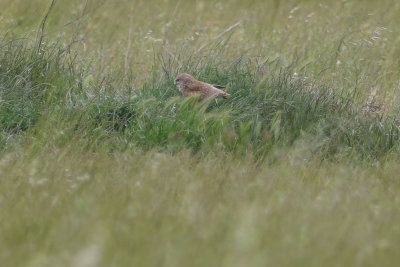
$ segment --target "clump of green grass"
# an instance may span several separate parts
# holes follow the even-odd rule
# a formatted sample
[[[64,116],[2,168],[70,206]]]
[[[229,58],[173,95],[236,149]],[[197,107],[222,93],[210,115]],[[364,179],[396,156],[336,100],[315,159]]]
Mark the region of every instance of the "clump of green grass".
[[[62,108],[66,93],[69,87],[71,77],[65,60],[66,58],[67,50],[61,48],[57,43],[49,44],[43,43],[39,48],[35,43],[28,39],[7,41],[3,40],[0,44],[0,116],[1,130],[8,133],[17,134],[27,130],[28,128],[33,127],[44,112],[54,109],[57,106]]]
[[[164,64],[158,69],[155,64],[152,77],[137,90],[122,90],[117,83],[105,78],[99,82],[89,73],[83,71],[83,67],[68,61],[71,57],[57,44],[41,46],[41,51],[37,52],[26,42],[10,42],[3,46],[0,57],[2,66],[1,82],[2,86],[1,121],[5,132],[19,133],[33,127],[40,118],[51,123],[59,119],[69,126],[70,136],[85,136],[86,147],[96,146],[100,143],[109,144],[111,150],[123,150],[133,146],[146,150],[157,148],[162,150],[177,151],[190,148],[193,152],[219,150],[243,153],[251,152],[263,158],[274,149],[290,148],[297,140],[313,135],[319,143],[317,154],[325,158],[339,153],[356,154],[362,157],[379,157],[394,149],[399,138],[398,118],[384,114],[377,115],[356,105],[356,93],[336,91],[326,86],[316,86],[300,75],[293,75],[295,65],[284,66],[276,62],[259,62],[243,56],[234,61],[222,61],[223,46],[207,57],[188,56],[188,60],[180,64]],[[174,76],[183,71],[192,73],[200,79],[226,85],[231,96],[228,100],[211,100],[198,105],[196,98],[183,99],[173,84]],[[52,127],[42,123],[40,127]]]
[[[265,62],[261,63],[241,58],[232,62],[218,61],[218,55],[198,58],[190,56],[188,61],[184,62],[184,67],[163,64],[162,71],[155,71],[151,79],[140,88],[119,100],[112,96],[106,99],[114,99],[101,107],[96,104],[97,117],[102,119],[104,127],[120,132],[125,143],[133,143],[146,150],[154,147],[179,150],[187,147],[196,151],[203,149],[208,151],[217,148],[229,151],[254,152],[260,156],[264,156],[274,149],[290,147],[298,140],[307,135],[314,136],[319,145],[316,153],[324,157],[342,153],[349,155],[356,154],[361,157],[380,157],[395,149],[399,134],[398,120],[394,117],[379,111],[374,112],[362,105],[357,105],[356,92],[337,91],[326,86],[315,86],[303,77],[293,75],[293,66],[286,67],[273,62]],[[226,100],[212,100],[202,105],[195,104],[194,100],[180,100],[180,94],[172,83],[176,74],[183,71],[193,73],[200,79],[215,83],[227,85],[231,97]]]

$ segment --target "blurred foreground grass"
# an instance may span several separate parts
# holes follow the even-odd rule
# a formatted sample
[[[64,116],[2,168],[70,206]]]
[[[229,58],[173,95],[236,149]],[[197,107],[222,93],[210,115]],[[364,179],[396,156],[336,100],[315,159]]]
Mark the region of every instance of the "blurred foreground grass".
[[[398,174],[398,164],[384,164],[378,168],[365,164],[344,164],[309,162],[301,165],[289,157],[271,166],[255,166],[251,159],[237,159],[224,155],[211,155],[200,160],[185,151],[174,156],[152,152],[140,155],[130,153],[107,156],[103,154],[78,154],[68,151],[56,151],[29,158],[13,155],[4,156],[0,162],[1,182],[1,254],[3,266],[178,266],[300,266],[342,265],[363,266],[392,266],[400,260],[397,251],[400,235],[398,208],[400,204]]]
[[[57,1],[48,18],[43,43],[37,44],[37,29],[50,3],[42,0],[26,1],[0,0],[0,29],[3,38],[0,42],[0,184],[0,256],[3,266],[210,266],[397,266],[400,243],[399,212],[399,127],[400,27],[400,4],[396,1],[134,1]],[[204,80],[227,85],[232,97],[225,101],[212,101],[197,106],[194,99],[182,99],[173,82],[175,75],[185,70]]]

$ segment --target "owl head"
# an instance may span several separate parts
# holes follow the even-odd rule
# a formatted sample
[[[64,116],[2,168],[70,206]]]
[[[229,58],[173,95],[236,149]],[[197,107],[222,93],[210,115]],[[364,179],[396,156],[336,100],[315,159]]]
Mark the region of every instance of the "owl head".
[[[180,74],[175,78],[174,83],[179,89],[179,90],[183,90],[181,89],[191,85],[196,79],[192,76],[191,75],[186,73],[181,73],[183,74]]]

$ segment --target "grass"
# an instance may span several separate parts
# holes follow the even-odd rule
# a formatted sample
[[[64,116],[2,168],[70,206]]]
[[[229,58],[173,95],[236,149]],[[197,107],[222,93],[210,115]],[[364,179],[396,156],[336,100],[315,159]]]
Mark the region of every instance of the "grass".
[[[398,265],[399,230],[397,226],[399,133],[398,64],[399,4],[384,0],[380,5],[350,1],[339,3],[317,4],[313,1],[256,1],[246,4],[239,1],[178,1],[122,2],[117,6],[110,2],[56,2],[46,20],[43,35],[28,31],[37,27],[49,2],[37,0],[16,5],[4,0],[0,2],[3,38],[0,42],[0,206],[1,260],[7,266],[129,266],[176,265],[299,266],[343,265],[366,266],[394,266]],[[196,98],[183,98],[173,84],[174,77],[180,72],[189,72],[201,80],[226,85],[231,97],[226,100],[212,100],[198,104]],[[42,9],[33,9],[33,2]]]
[[[400,232],[398,225],[393,222],[398,220],[398,165],[385,164],[378,168],[368,165],[341,164],[338,171],[337,164],[325,163],[292,164],[288,157],[271,166],[255,167],[251,160],[237,160],[225,156],[221,158],[214,155],[200,160],[185,153],[170,155],[151,152],[144,155],[118,153],[118,158],[64,151],[56,151],[31,158],[12,156],[2,159],[1,171],[13,179],[1,179],[2,206],[13,208],[2,209],[1,216],[8,219],[2,221],[3,264],[27,266],[59,265],[63,266],[78,265],[167,265],[256,265],[272,264],[293,266],[331,264],[364,266],[391,265],[398,260],[397,246]],[[18,257],[22,252],[26,257]]]

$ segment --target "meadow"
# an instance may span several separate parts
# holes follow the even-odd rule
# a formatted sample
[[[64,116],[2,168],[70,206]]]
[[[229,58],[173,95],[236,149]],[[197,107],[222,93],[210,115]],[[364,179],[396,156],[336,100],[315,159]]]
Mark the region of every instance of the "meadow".
[[[400,243],[400,116],[400,2],[394,0],[372,1],[351,0],[333,1],[296,0],[206,1],[159,0],[145,1],[94,1],[0,0],[0,261],[2,266],[398,266]],[[185,71],[201,80],[224,85],[231,97],[197,103],[197,98],[183,98],[174,84],[174,77]]]

